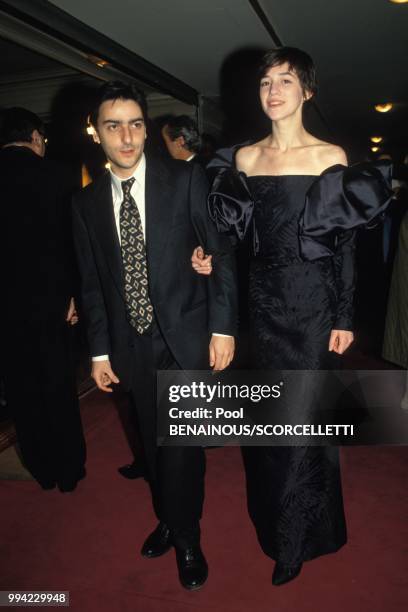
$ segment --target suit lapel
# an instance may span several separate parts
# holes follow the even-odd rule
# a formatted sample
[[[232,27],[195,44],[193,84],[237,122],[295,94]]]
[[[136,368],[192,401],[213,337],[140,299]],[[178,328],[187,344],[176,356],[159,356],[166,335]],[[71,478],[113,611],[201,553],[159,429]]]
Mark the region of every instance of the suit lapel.
[[[93,221],[94,227],[100,243],[103,247],[103,252],[105,256],[116,287],[124,299],[123,269],[121,251],[115,222],[112,195],[111,180],[108,172],[100,180],[100,182],[95,192]]]
[[[146,208],[146,241],[148,268],[149,282],[150,290],[152,290],[157,282],[160,265],[163,257],[168,239],[171,222],[174,211],[173,192],[171,185],[171,177],[169,169],[161,162],[151,158],[147,158],[146,164],[145,202]]]

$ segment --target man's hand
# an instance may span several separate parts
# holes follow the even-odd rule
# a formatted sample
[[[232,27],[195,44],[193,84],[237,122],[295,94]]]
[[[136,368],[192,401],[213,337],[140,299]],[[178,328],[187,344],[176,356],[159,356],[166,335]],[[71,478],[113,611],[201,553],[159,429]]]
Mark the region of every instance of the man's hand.
[[[233,336],[220,336],[212,335],[209,347],[209,361],[210,367],[212,367],[214,371],[219,371],[225,369],[231,362],[234,355],[235,341]]]
[[[351,331],[339,330],[332,330],[329,341],[329,346],[328,350],[333,351],[339,354],[343,354],[346,350],[352,343],[354,339],[354,335]]]
[[[78,322],[79,318],[76,309],[76,308],[73,296],[70,301],[68,312],[66,317],[66,321],[71,325],[75,325]]]
[[[199,274],[210,275],[212,271],[212,255],[205,256],[203,248],[200,246],[194,249],[191,259],[193,269]]]
[[[107,360],[102,361],[92,361],[92,371],[91,375],[95,382],[97,386],[101,391],[107,392],[111,392],[114,390],[108,386],[112,383],[119,384],[119,380],[111,368],[110,362],[111,361]]]

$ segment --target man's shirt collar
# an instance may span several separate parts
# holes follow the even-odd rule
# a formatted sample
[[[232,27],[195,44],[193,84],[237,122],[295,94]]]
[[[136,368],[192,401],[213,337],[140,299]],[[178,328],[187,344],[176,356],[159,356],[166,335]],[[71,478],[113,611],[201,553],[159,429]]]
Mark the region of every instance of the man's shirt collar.
[[[122,188],[121,183],[125,180],[134,177],[136,186],[139,187],[143,185],[145,180],[146,160],[144,152],[133,174],[126,179],[119,178],[111,169],[110,171],[112,187],[118,199],[122,199],[123,197]]]

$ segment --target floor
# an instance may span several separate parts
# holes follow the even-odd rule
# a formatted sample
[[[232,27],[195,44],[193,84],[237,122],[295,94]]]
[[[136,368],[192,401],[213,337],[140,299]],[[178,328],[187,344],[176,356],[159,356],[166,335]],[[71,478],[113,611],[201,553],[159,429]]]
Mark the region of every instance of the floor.
[[[199,591],[190,593],[179,585],[173,551],[158,559],[148,560],[141,557],[139,552],[145,537],[155,525],[147,487],[144,481],[127,481],[117,474],[116,468],[129,459],[128,445],[113,398],[95,391],[86,395],[81,401],[88,448],[87,476],[73,493],[62,494],[57,491],[43,491],[33,480],[0,480],[1,512],[0,531],[1,551],[0,590],[62,590],[70,592],[70,609],[74,612],[187,612],[194,609],[198,612],[290,612],[346,612],[403,612],[408,607],[408,494],[408,447],[350,447],[342,449],[344,494],[349,536],[349,543],[337,553],[306,563],[298,579],[280,588],[271,586],[272,562],[261,552],[246,511],[244,478],[239,447],[227,447],[208,450],[205,511],[202,527],[202,543],[210,568],[208,583]]]

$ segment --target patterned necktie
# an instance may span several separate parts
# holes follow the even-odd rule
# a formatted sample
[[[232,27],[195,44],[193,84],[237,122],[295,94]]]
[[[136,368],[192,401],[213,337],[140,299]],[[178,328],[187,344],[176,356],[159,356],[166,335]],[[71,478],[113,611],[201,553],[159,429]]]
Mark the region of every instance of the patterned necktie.
[[[120,221],[121,249],[124,272],[126,308],[129,321],[139,334],[143,334],[150,328],[153,318],[153,308],[149,297],[146,253],[141,218],[136,204],[130,193],[135,177],[122,182],[123,199],[120,210]]]

